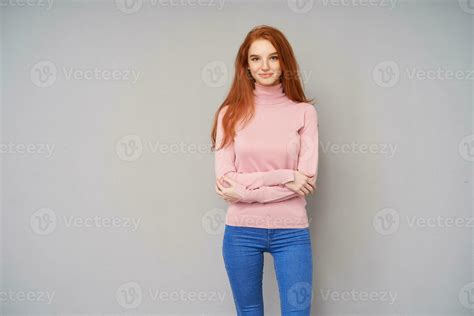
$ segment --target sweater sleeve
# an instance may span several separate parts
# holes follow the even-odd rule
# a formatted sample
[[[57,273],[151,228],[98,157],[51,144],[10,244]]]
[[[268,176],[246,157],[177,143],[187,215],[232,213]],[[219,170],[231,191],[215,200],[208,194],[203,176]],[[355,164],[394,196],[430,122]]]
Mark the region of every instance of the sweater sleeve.
[[[316,109],[311,105],[306,108],[304,115],[304,126],[299,130],[300,140],[300,147],[298,155],[298,171],[310,177],[315,176],[317,181],[318,161],[318,145],[319,141],[318,124],[318,117]],[[236,191],[243,198],[238,202],[253,203],[257,202],[261,203],[276,202],[289,199],[300,195],[287,188],[283,185],[278,185],[276,186],[265,186],[252,190],[246,189],[241,186],[237,186]]]
[[[243,186],[243,189],[254,189],[262,187],[283,184],[294,180],[294,170],[290,169],[279,169],[263,172],[257,172],[245,173],[237,172],[235,166],[235,154],[234,145],[232,141],[227,147],[215,151],[215,170],[216,178],[218,179],[224,175],[229,177]],[[219,146],[222,140],[223,136],[222,118],[226,110],[222,110],[218,116],[216,139],[216,144]]]
[[[274,186],[265,186],[255,189],[246,189],[242,186],[237,186],[236,191],[242,198],[237,202],[252,203],[264,203],[277,202],[287,200],[300,195],[283,185],[276,185]]]
[[[319,153],[318,149],[319,139],[318,125],[319,127],[317,110],[311,105],[306,108],[304,119],[304,127],[299,130],[301,142],[298,160],[298,171],[299,171],[309,177],[315,176],[317,181]]]

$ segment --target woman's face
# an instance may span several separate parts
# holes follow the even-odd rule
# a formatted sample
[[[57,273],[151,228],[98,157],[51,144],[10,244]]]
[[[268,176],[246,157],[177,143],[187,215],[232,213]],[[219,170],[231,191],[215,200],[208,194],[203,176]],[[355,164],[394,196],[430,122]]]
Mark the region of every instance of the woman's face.
[[[271,85],[278,84],[281,73],[280,63],[279,62],[279,57],[275,48],[270,41],[264,39],[254,40],[249,49],[248,62],[251,75],[257,82],[263,85]]]

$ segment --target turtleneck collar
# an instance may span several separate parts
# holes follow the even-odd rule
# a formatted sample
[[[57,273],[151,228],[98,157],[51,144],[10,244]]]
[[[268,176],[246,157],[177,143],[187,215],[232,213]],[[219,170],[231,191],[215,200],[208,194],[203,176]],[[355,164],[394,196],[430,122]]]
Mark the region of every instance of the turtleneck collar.
[[[269,86],[265,85],[255,82],[254,97],[254,101],[255,105],[273,105],[285,103],[288,99],[286,95],[283,91],[283,87],[281,82],[275,85]]]

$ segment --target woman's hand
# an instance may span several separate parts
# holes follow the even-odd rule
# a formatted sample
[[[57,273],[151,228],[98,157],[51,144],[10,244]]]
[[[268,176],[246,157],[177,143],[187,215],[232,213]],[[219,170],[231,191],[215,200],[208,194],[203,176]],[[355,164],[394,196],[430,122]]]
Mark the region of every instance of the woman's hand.
[[[311,177],[309,177],[305,175],[297,170],[295,170],[295,174],[294,181],[292,181],[285,183],[285,186],[296,193],[297,193],[301,196],[305,196],[311,193],[316,189],[315,180],[315,176]]]
[[[226,176],[222,176],[224,177],[219,178],[217,182],[216,183],[216,191],[219,196],[228,202],[233,203],[239,201],[242,197],[238,194],[237,194],[235,190],[235,186],[237,183],[232,179]],[[225,187],[223,183],[229,183],[230,185],[229,187]]]

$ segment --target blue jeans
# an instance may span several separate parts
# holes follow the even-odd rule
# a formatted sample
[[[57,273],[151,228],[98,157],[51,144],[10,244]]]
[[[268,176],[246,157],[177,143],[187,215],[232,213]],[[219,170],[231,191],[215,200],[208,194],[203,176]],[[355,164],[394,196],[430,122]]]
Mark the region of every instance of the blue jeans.
[[[263,277],[264,251],[272,254],[274,261],[274,265],[279,291],[281,315],[310,315],[311,304],[313,299],[312,282],[312,254],[309,228],[286,228],[272,229],[234,226],[226,225],[224,233],[222,248],[223,257],[235,304],[238,315],[264,316],[263,291],[262,285]]]

